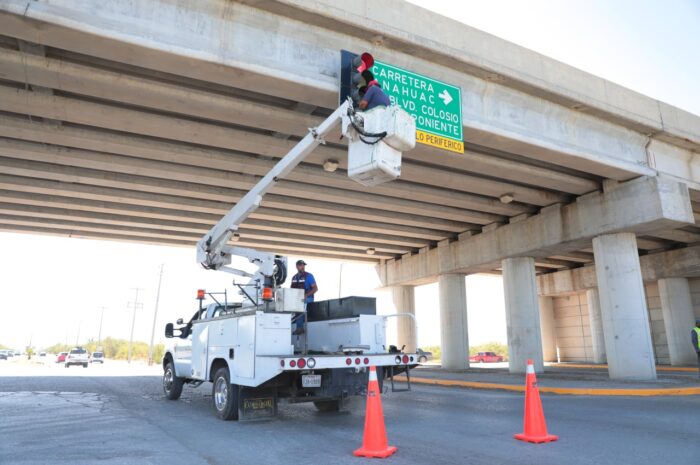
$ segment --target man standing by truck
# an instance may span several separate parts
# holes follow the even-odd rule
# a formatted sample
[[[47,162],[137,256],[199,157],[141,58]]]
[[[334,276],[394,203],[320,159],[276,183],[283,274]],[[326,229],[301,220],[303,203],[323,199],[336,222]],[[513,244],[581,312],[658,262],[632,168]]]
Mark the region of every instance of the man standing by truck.
[[[304,260],[298,260],[296,263],[297,273],[292,277],[291,288],[304,289],[304,303],[306,304],[314,301],[314,295],[318,290],[315,278],[312,274],[305,271],[306,264]],[[302,334],[304,330],[305,315],[302,314],[296,321],[296,328],[293,334]]]

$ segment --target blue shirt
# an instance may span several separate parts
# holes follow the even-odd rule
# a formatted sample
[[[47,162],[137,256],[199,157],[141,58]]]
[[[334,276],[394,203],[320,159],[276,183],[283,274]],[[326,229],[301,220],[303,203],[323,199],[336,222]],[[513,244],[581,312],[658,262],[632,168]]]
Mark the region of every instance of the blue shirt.
[[[373,85],[368,88],[362,100],[367,102],[367,106],[364,111],[366,111],[378,106],[387,106],[391,105],[391,101],[385,92],[377,85]]]
[[[291,288],[303,288],[305,293],[309,292],[311,290],[312,286],[316,284],[315,278],[311,273],[305,272],[304,275],[297,273],[292,279]],[[314,302],[314,297],[315,296],[311,295],[306,298],[305,303]]]

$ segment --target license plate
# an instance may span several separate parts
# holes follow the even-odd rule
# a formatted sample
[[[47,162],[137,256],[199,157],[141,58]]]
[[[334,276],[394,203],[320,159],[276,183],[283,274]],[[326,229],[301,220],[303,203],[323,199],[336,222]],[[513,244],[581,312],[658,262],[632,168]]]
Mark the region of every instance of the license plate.
[[[316,388],[321,387],[321,375],[302,375],[302,387],[307,388]]]

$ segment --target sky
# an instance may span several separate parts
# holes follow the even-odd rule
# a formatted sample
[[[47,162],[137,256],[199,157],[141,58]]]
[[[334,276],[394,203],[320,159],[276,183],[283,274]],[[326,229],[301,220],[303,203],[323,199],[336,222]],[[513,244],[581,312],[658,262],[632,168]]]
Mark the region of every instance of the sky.
[[[196,289],[219,290],[227,288],[233,293],[230,274],[201,270],[195,262],[194,249],[68,238],[0,233],[0,343],[21,349],[31,341],[38,348],[58,342],[74,343],[99,336],[101,307],[105,307],[101,336],[129,338],[133,313],[127,304],[135,298],[134,287],[142,288],[138,298],[144,307],[136,312],[134,340],[149,341],[151,333],[160,265],[165,265],[156,330],[156,342],[163,342],[162,332],[165,324],[180,317],[187,318],[196,310]],[[665,2],[648,0],[569,0],[565,1],[521,0],[462,1],[412,0],[416,4],[673,105],[700,115],[700,92],[697,85],[700,67],[700,0],[674,0]],[[342,265],[342,280],[340,263],[304,257],[319,283],[319,299],[351,295],[377,296],[379,314],[395,313],[389,291],[377,289],[379,282],[371,266],[355,263]],[[469,340],[472,345],[491,341],[506,342],[502,280],[495,276],[476,275],[467,277]],[[436,345],[440,340],[437,284],[416,287],[416,307],[419,346]],[[388,343],[395,339],[395,332],[390,324]]]
[[[628,88],[694,113],[700,116],[700,88],[697,83],[700,72],[700,0],[478,0],[409,0],[410,2],[560,61]]]

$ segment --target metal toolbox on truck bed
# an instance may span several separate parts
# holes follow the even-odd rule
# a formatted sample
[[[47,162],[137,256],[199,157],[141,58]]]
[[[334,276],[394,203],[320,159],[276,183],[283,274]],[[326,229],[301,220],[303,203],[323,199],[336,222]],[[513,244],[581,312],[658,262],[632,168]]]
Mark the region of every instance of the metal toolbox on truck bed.
[[[324,321],[329,318],[328,307],[328,300],[324,301],[317,301],[308,303],[306,308],[307,316],[309,322],[318,321]]]
[[[376,299],[372,297],[366,297],[353,296],[343,298],[328,300],[328,309],[329,319],[348,318],[356,317],[362,315],[376,315]]]

